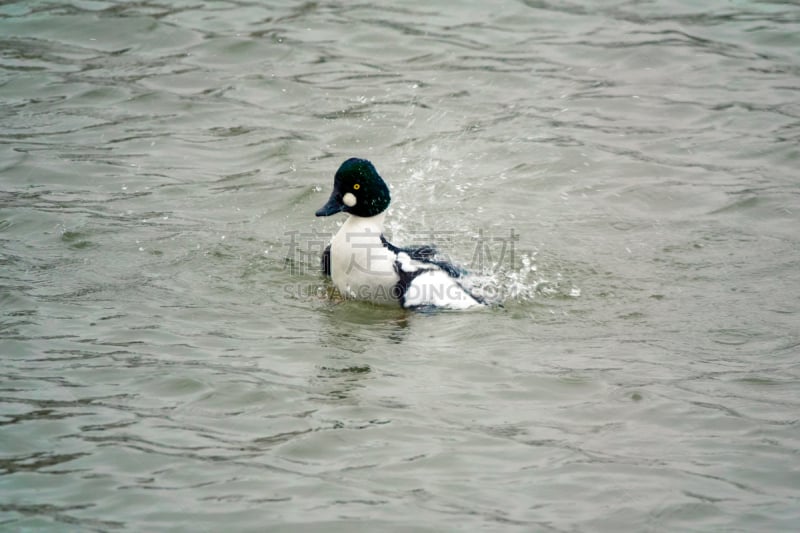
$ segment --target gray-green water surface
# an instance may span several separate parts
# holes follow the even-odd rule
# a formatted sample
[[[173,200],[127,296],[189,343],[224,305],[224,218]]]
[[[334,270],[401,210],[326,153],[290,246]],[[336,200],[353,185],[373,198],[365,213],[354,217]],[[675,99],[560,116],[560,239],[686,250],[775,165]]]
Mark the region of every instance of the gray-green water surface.
[[[720,1],[288,2],[5,1],[0,9],[0,530],[32,531],[797,531],[800,516],[800,9],[794,1]],[[434,241],[503,300],[503,305],[476,312],[417,313],[327,298],[317,255],[342,218],[316,219],[340,162],[351,156],[370,158],[393,189],[386,233],[399,245]]]

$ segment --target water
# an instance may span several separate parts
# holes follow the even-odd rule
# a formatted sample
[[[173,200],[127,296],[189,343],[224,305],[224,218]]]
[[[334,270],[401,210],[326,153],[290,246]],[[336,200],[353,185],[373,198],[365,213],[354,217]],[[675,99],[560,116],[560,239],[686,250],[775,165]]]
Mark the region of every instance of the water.
[[[505,530],[510,531],[795,531],[800,523],[800,254],[800,102],[800,10],[792,2],[419,2],[356,4],[281,2],[123,2],[75,1],[0,4],[0,347],[0,525],[7,531],[377,531]],[[339,163],[349,156],[369,157],[393,188],[387,229],[398,245],[433,240],[505,300],[502,306],[476,313],[418,313],[326,299],[316,253],[341,219],[315,219]]]

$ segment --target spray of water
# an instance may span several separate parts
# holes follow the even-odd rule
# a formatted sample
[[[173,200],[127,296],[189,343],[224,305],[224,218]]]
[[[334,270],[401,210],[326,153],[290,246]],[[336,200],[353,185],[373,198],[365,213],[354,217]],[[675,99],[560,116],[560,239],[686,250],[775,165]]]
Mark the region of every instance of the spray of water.
[[[480,179],[464,179],[464,161],[444,164],[437,156],[439,151],[436,146],[432,146],[427,158],[414,162],[404,158],[402,164],[408,174],[401,180],[394,180],[392,211],[385,228],[397,245],[434,245],[439,251],[437,257],[463,267],[466,273],[461,281],[472,293],[495,305],[529,302],[537,298],[580,297],[581,290],[565,280],[561,274],[539,266],[537,259],[539,251],[523,240],[513,228],[493,231],[476,228],[476,219],[465,210],[463,195],[474,188],[472,182]],[[435,214],[443,203],[454,206],[451,213],[439,218]]]

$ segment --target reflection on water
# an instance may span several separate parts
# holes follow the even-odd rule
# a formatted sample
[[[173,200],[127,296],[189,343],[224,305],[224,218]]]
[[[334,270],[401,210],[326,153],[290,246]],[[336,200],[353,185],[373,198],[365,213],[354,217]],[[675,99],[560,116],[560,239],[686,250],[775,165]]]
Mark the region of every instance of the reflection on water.
[[[319,325],[318,341],[321,348],[331,348],[355,354],[368,352],[374,343],[382,341],[401,345],[407,335],[411,333],[411,321],[413,314],[405,309],[386,306],[377,306],[364,302],[336,299],[331,299],[327,305],[327,310],[321,316],[322,321]]]
[[[777,2],[679,4],[512,1],[441,6],[412,2],[404,5],[100,2],[13,2],[0,5],[0,217],[0,523],[13,530],[132,530],[293,528],[339,530],[539,529],[796,530],[799,487],[792,465],[798,448],[798,183],[798,15],[793,5]],[[417,313],[331,298],[318,269],[318,252],[341,222],[313,217],[340,162],[353,155],[372,159],[393,189],[386,230],[397,245],[432,243],[472,273],[473,286],[503,303],[477,313]]]

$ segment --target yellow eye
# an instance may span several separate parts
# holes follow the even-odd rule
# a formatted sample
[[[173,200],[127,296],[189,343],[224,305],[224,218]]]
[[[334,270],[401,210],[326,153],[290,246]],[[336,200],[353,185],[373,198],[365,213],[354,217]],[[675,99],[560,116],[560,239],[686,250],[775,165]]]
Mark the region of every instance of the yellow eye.
[[[360,184],[354,184],[353,187],[354,190],[359,190],[360,188]]]

